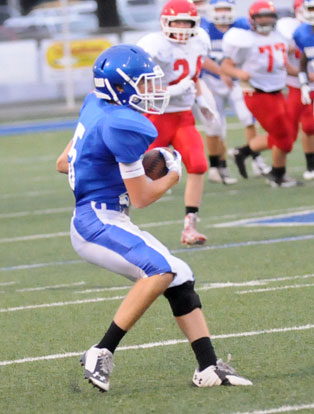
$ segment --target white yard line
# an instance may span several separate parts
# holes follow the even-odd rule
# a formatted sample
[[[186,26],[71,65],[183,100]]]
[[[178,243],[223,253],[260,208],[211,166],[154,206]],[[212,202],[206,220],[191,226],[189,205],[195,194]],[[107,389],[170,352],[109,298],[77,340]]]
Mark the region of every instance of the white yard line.
[[[0,267],[0,271],[7,271],[24,270],[44,267],[62,265],[69,265],[85,263],[87,263],[82,260],[75,260],[71,261],[64,261],[56,262],[38,263],[26,265],[20,265],[5,267]]]
[[[56,193],[56,191],[54,190],[44,190],[42,191],[32,191],[15,193],[1,194],[0,195],[0,199],[23,198],[28,197],[36,197],[44,195]]]
[[[62,207],[53,209],[45,209],[30,211],[24,211],[4,213],[0,213],[0,219],[12,218],[25,217],[35,215],[40,215],[59,214],[65,212],[70,212],[74,210],[74,206],[70,206],[66,207]],[[270,214],[286,214],[306,210],[313,209],[313,206],[301,206],[301,207],[282,209],[275,209],[268,212]],[[183,222],[183,218],[180,220],[172,220],[160,222],[150,222],[152,223],[139,224],[140,227],[155,227],[159,225],[171,225],[181,223]],[[207,219],[213,220],[230,219],[235,219],[239,217],[243,217],[243,214],[227,214],[225,215],[218,215],[207,217],[205,218],[203,215],[204,220]],[[250,217],[263,216],[265,215],[265,210],[245,214],[246,218]],[[174,197],[163,197],[162,199],[166,201]],[[209,195],[212,196],[213,192]],[[246,221],[245,219],[242,220]]]
[[[24,241],[35,240],[64,237],[69,237],[69,232],[57,232],[59,233],[37,234],[27,236],[23,236],[10,238],[4,238],[0,239],[0,243],[8,243]]]
[[[4,282],[0,283],[0,285],[1,287],[6,286],[8,286],[16,284],[18,282],[12,281],[8,282]]]
[[[81,294],[96,293],[106,291],[116,291],[129,289],[134,285],[130,285],[128,286],[124,286],[105,288],[100,288],[88,289],[80,291],[77,291],[74,293]]]
[[[78,282],[67,284],[63,284],[47,286],[30,288],[17,289],[16,292],[27,292],[40,291],[52,289],[57,289],[67,287],[77,286],[81,286],[85,284],[87,282],[81,281],[79,282]]]
[[[258,331],[243,332],[226,334],[216,335],[212,335],[212,339],[223,339],[243,337],[253,336],[267,334],[280,333],[284,333],[288,332],[309,330],[314,328],[314,324],[308,324],[306,325],[290,327],[269,329]],[[64,358],[81,356],[84,351],[76,352],[62,353],[56,354],[37,357],[33,357],[14,360],[0,361],[0,366],[3,366],[17,364],[47,360],[59,359]],[[185,339],[180,340],[176,339],[164,341],[159,342],[147,343],[137,345],[125,346],[118,347],[116,351],[122,351],[144,349],[174,345],[189,342]]]
[[[176,254],[183,253],[183,254],[195,252],[201,252],[213,250],[233,248],[255,246],[264,245],[268,245],[280,243],[301,241],[310,240],[314,240],[314,234],[308,234],[310,235],[305,235],[279,238],[259,240],[253,240],[241,242],[229,243],[220,245],[216,245],[199,247],[195,247],[175,249],[171,250],[171,253]]]
[[[252,280],[244,282],[237,282],[213,283],[205,284],[205,285],[198,288],[197,289],[197,290],[204,291],[212,289],[223,288],[233,287],[248,286],[255,286],[268,284],[273,282],[277,282],[289,280],[304,279],[313,278],[314,274],[305,274],[307,275],[303,275],[289,276],[276,278],[264,279],[256,280]]]
[[[265,245],[277,243],[310,240],[314,239],[314,235],[303,235],[297,236],[272,239],[244,241],[244,242],[229,243],[220,245],[214,245],[210,246],[183,248],[171,250],[172,253],[184,253],[198,251],[204,251],[220,249],[238,247],[245,247],[257,245]],[[33,235],[10,238],[4,238],[0,239],[0,243],[10,243],[15,242],[45,239],[64,237],[69,237],[69,232],[57,232],[59,233],[41,234],[37,234]]]
[[[292,405],[286,405],[281,407],[268,409],[264,410],[257,410],[244,412],[240,412],[230,413],[233,414],[269,414],[282,413],[296,411],[307,410],[314,409],[314,403],[310,403],[312,404]]]
[[[229,222],[221,223],[213,225],[213,227],[218,228],[230,227],[237,226],[241,225],[241,226],[245,225],[246,227],[250,227],[259,226],[260,224],[254,222],[257,220],[266,220],[279,219],[289,217],[294,213],[290,212],[290,213],[286,213],[277,215],[270,215],[252,218],[253,219],[248,219],[248,218],[240,220]],[[299,225],[297,226],[313,225],[313,223],[285,223],[281,225],[288,226],[292,226]],[[313,213],[313,208],[309,210],[300,210],[293,215],[302,214],[308,214]],[[276,224],[268,224],[269,227],[270,226],[275,226],[275,225]],[[277,222],[276,225],[276,226],[280,226]],[[267,224],[262,224],[266,226]]]
[[[226,283],[221,282],[205,284],[202,286],[196,288],[197,291],[205,291],[213,289],[226,288],[246,286],[254,286],[267,285],[268,283],[284,281],[289,280],[304,279],[313,278],[314,274],[309,274],[305,275],[300,275],[283,277],[267,279],[253,280],[248,281],[244,282],[224,282]],[[97,293],[105,291],[111,291],[131,289],[132,285],[129,286],[124,286],[105,288],[107,287],[101,288],[88,289],[80,291],[76,291],[75,293],[80,294]]]
[[[256,289],[240,291],[238,291],[234,292],[237,294],[241,294],[258,293],[276,291],[281,290],[292,289],[309,287],[313,287],[314,285],[314,284],[303,284],[299,285],[288,285],[279,287],[269,288]]]
[[[34,305],[29,305],[16,307],[4,308],[0,308],[0,313],[3,313],[35,309],[57,307],[81,304],[97,302],[119,300],[126,296],[115,296],[117,297],[94,298],[82,300],[61,302],[57,302]],[[272,291],[289,289],[307,287],[313,287],[314,284],[302,284],[300,285],[291,285],[280,287],[241,291],[234,292],[238,294],[254,293]],[[21,289],[16,291],[20,291],[18,292],[29,291],[42,290],[52,288],[69,286],[78,285],[84,284],[86,282],[79,282],[75,284],[48,286],[44,288],[39,288]],[[105,290],[109,291],[129,289],[131,286],[126,287],[117,287],[107,288],[96,290],[89,289],[88,293]],[[214,288],[219,288],[223,287],[219,284],[213,284],[216,286],[207,286],[196,289],[197,291],[204,290],[208,290]],[[224,287],[244,286],[240,283],[233,284],[227,283]],[[304,278],[310,277],[313,275],[304,275]],[[281,279],[272,279],[273,282]],[[294,278],[300,278],[303,276],[298,276]]]
[[[115,297],[97,298],[81,300],[63,302],[45,303],[46,304],[31,305],[15,307],[5,308],[0,308],[0,313],[4,313],[11,312],[27,310],[44,308],[59,307],[71,305],[75,305],[82,304],[98,302],[109,301],[119,300],[124,298],[124,296],[117,296]]]
[[[0,219],[14,218],[21,217],[26,217],[36,215],[43,215],[58,214],[66,212],[70,212],[73,211],[73,207],[61,207],[63,208],[45,209],[29,211],[23,211],[11,213],[6,213],[0,214]]]

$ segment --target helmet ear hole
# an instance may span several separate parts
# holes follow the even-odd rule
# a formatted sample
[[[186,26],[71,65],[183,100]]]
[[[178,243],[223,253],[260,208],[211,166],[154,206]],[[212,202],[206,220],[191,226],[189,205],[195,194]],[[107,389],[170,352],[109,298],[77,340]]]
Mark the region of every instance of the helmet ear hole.
[[[120,93],[124,92],[124,88],[123,85],[119,84],[114,84],[114,88],[116,89],[118,93]]]
[[[104,60],[101,66],[101,69],[104,70],[105,65],[107,61],[107,59],[104,59]]]

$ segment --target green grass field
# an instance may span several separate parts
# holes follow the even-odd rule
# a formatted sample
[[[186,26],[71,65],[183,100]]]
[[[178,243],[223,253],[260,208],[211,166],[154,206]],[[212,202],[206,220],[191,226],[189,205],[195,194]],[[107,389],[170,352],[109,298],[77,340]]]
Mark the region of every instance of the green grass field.
[[[202,389],[193,387],[191,380],[196,364],[192,351],[175,324],[165,299],[160,297],[122,342],[115,355],[115,369],[112,376],[110,393],[100,394],[84,380],[79,355],[101,338],[130,284],[126,279],[81,261],[72,248],[68,234],[73,203],[73,197],[65,176],[55,172],[55,160],[72,135],[70,131],[0,137],[1,198],[0,211],[0,305],[1,334],[0,359],[0,412],[4,414],[25,413],[133,413],[214,414],[295,412],[304,413],[314,412],[314,376],[313,351],[314,308],[313,304],[314,254],[313,225],[244,227],[246,226],[218,227],[221,223],[314,210],[314,182],[290,189],[272,189],[260,178],[241,179],[230,161],[230,167],[240,181],[232,187],[206,182],[199,227],[208,237],[207,246],[191,248],[181,247],[180,240],[184,214],[183,197],[185,179],[157,203],[143,210],[132,210],[131,214],[134,222],[155,235],[177,255],[187,261],[194,271],[205,314],[209,324],[218,356],[225,359],[230,352],[233,358],[232,364],[240,373],[253,381],[254,387],[221,387]],[[289,174],[301,179],[305,163],[299,140],[288,162]],[[231,117],[228,144],[232,146],[243,143],[243,131]],[[264,158],[270,163],[270,152]]]

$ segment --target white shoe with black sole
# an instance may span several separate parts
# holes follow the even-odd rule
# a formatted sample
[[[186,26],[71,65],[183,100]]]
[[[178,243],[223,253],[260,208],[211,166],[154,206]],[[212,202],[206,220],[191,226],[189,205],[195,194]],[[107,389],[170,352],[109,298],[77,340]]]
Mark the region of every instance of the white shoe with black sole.
[[[235,370],[228,364],[219,359],[216,364],[208,367],[202,371],[195,370],[193,378],[193,383],[198,387],[207,387],[218,386],[222,385],[227,386],[233,385],[234,386],[250,386],[254,384],[251,381],[237,374]],[[228,363],[232,357],[228,358]]]
[[[93,386],[98,388],[101,392],[109,391],[110,386],[110,382],[109,378],[114,366],[113,361],[113,355],[108,349],[104,348],[97,348],[93,346],[84,353],[80,360],[81,364],[85,369],[84,373],[85,377]]]

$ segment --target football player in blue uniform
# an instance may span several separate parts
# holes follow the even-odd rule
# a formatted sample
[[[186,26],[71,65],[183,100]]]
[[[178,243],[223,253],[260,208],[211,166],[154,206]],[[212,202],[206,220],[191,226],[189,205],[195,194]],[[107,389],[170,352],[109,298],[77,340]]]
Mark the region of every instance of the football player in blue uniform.
[[[109,391],[109,378],[113,368],[113,353],[124,336],[160,294],[167,298],[178,325],[190,342],[199,364],[192,381],[199,387],[218,385],[251,385],[250,381],[240,376],[227,364],[217,359],[210,338],[209,331],[202,312],[200,299],[194,289],[194,276],[190,268],[184,261],[171,255],[168,249],[150,234],[141,230],[132,223],[128,214],[129,198],[134,207],[141,208],[154,202],[179,180],[181,173],[181,158],[179,153],[160,149],[169,170],[167,175],[154,181],[148,180],[144,172],[141,157],[157,135],[155,127],[142,113],[162,113],[169,99],[168,92],[162,89],[159,83],[163,73],[148,54],[141,47],[130,45],[117,45],[106,50],[98,58],[93,67],[95,90],[87,96],[82,107],[74,137],[57,160],[57,170],[68,174],[69,182],[76,198],[76,205],[71,224],[71,238],[74,249],[85,260],[131,279],[135,284],[122,302],[103,338],[84,353],[80,361],[85,369],[85,377],[96,387],[103,391]]]
[[[203,67],[201,78],[212,92],[215,99],[219,117],[208,127],[204,124],[206,131],[206,141],[209,154],[209,159],[210,167],[208,173],[209,180],[226,184],[233,184],[238,181],[231,176],[226,164],[226,144],[227,128],[225,112],[226,106],[231,106],[244,127],[246,141],[248,142],[256,136],[255,119],[244,102],[242,90],[237,80],[223,74],[220,68],[223,59],[222,40],[227,31],[233,28],[238,28],[248,30],[250,29],[249,20],[244,17],[236,17],[235,0],[209,0],[207,7],[207,14],[202,17],[201,22],[201,26],[208,34],[210,38],[212,47],[209,58],[218,64],[219,69],[218,73]],[[252,157],[252,167],[254,175],[258,176],[266,173],[270,171],[270,167],[266,165],[260,153],[255,153]],[[230,155],[233,159],[233,150],[229,150]]]
[[[305,22],[299,26],[294,33],[293,37],[296,44],[301,51],[300,62],[300,71],[298,77],[299,77],[301,94],[301,101],[303,105],[301,108],[302,114],[302,128],[306,136],[307,147],[305,149],[305,153],[307,168],[303,175],[306,180],[314,179],[314,117],[313,113],[314,87],[313,77],[314,67],[314,0],[303,0],[302,19]]]

